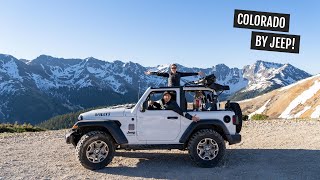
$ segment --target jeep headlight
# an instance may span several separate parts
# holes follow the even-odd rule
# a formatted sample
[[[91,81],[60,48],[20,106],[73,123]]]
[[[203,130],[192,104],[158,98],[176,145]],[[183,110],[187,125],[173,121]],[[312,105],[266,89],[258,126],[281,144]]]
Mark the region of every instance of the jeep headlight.
[[[72,130],[74,130],[78,128],[78,125],[76,124],[72,126]]]

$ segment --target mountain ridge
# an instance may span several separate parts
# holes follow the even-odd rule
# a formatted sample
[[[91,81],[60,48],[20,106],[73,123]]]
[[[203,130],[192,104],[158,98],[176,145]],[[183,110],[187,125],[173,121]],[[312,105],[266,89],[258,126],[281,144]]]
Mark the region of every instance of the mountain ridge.
[[[145,75],[144,72],[148,70],[167,72],[169,65],[158,65],[154,67],[145,67],[139,64],[131,61],[125,62],[118,60],[111,62],[105,61],[90,57],[84,59],[70,58],[66,59],[45,55],[41,55],[32,60],[20,60],[10,55],[0,54],[0,121],[18,121],[22,122],[32,118],[32,124],[38,123],[53,116],[92,107],[128,103],[132,103],[137,101],[138,93],[142,93],[148,86],[157,87],[166,85],[166,78]],[[293,66],[279,64],[275,67],[271,63],[258,60],[255,64],[246,66],[242,69],[234,67],[230,68],[224,64],[219,64],[213,67],[207,68],[190,68],[179,64],[179,71],[194,72],[202,71],[207,75],[215,73],[218,83],[230,85],[231,90],[222,94],[221,99],[232,98],[236,100],[252,96],[254,91],[257,95],[292,83],[310,76],[310,74]],[[182,78],[182,82],[192,81],[201,77],[190,76],[190,77]],[[238,92],[242,96],[237,96]],[[252,71],[254,67],[256,71]]]

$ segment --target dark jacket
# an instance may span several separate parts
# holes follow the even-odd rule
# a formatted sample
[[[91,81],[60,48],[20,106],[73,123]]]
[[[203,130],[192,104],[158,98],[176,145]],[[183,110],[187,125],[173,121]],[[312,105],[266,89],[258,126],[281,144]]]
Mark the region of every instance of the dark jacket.
[[[151,72],[152,75],[162,76],[163,77],[168,77],[168,87],[176,86],[180,86],[180,81],[181,77],[190,76],[198,75],[198,73],[194,73],[178,72],[178,71],[174,74],[171,72],[167,73],[157,72]]]
[[[188,119],[192,120],[192,116],[188,113],[185,112],[185,114],[183,111],[176,102],[177,101],[170,100],[169,102],[165,103],[164,103],[163,99],[161,99],[161,103],[154,102],[153,105],[157,108],[152,108],[155,109],[161,110],[159,109],[168,110],[172,110],[182,116],[186,117]]]

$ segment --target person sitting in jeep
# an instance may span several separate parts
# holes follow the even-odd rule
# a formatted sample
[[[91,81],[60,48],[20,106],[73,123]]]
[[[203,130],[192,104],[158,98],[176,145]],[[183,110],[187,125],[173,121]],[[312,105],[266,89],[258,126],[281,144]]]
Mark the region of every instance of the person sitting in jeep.
[[[148,71],[144,73],[147,75],[155,75],[164,77],[168,77],[168,87],[179,86],[180,86],[180,78],[183,77],[190,76],[199,75],[203,76],[204,74],[204,73],[200,71],[201,72],[194,73],[182,72],[178,72],[177,69],[177,65],[175,64],[171,64],[170,67],[170,71],[169,73],[157,72],[152,72]]]
[[[159,109],[168,110],[172,110],[177,113],[181,115],[182,116],[186,117],[186,118],[194,121],[195,122],[199,121],[201,119],[195,115],[193,116],[188,113],[184,113],[183,111],[176,102],[177,101],[172,100],[172,96],[170,92],[166,91],[165,91],[162,98],[158,104],[158,102],[150,101],[148,103],[148,109],[151,110],[161,110]]]
[[[202,91],[197,91],[195,92],[194,101],[194,109],[197,111],[201,111],[203,107],[202,104],[206,103],[205,97]]]

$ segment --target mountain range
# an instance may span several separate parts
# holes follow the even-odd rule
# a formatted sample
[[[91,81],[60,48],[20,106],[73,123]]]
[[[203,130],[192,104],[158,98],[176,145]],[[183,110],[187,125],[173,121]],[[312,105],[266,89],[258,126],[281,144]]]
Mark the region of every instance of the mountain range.
[[[148,70],[152,71],[167,72],[169,65],[160,65],[153,67],[145,67],[137,63],[131,62],[123,62],[118,60],[111,62],[96,59],[92,57],[84,59],[70,59],[58,58],[46,55],[42,55],[32,60],[18,59],[10,55],[0,54],[0,122],[28,122],[36,124],[53,116],[92,107],[136,102],[139,96],[143,93],[145,89],[151,86],[153,87],[166,86],[167,80],[161,77],[146,75],[143,73]],[[217,82],[222,84],[229,85],[231,90],[224,92],[221,96],[222,100],[227,98],[235,100],[240,100],[257,96],[270,91],[293,83],[311,76],[310,74],[289,64],[281,64],[262,61],[258,61],[253,64],[245,66],[242,69],[238,68],[230,68],[224,64],[220,64],[206,68],[186,67],[178,65],[179,71],[186,72],[196,72],[201,71],[208,75],[214,73],[217,77]],[[183,82],[192,81],[201,77],[197,76],[192,76],[181,79]]]

